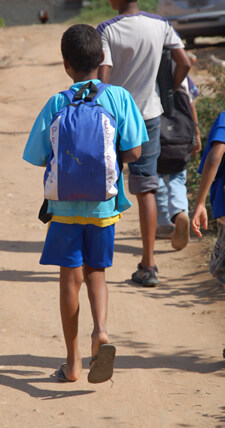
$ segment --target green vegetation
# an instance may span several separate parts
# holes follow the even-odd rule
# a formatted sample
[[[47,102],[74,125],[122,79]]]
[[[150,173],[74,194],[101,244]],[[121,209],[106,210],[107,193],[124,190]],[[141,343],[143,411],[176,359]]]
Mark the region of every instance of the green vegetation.
[[[90,6],[80,8],[80,14],[73,18],[69,22],[69,24],[84,23],[95,25],[103,21],[111,18],[117,14],[117,12],[113,10],[110,5],[108,0],[90,0]],[[138,3],[139,9],[151,12],[155,12],[157,5],[157,0],[139,0]]]
[[[0,18],[0,27],[4,27],[5,25],[4,19],[1,17]]]
[[[209,67],[208,72],[210,76],[210,83],[204,84],[200,86],[200,91],[201,95],[197,98],[196,104],[198,115],[201,133],[202,142],[204,147],[205,147],[210,129],[217,116],[225,109],[225,94],[224,90],[225,84],[225,76],[224,67],[218,65],[214,65]]]

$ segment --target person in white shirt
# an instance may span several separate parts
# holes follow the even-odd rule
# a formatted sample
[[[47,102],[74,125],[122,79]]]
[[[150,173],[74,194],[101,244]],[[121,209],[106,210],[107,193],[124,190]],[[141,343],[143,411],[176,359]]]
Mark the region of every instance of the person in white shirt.
[[[186,76],[191,66],[190,61],[184,50],[184,46],[179,36],[167,20],[157,15],[153,15],[139,10],[137,1],[121,0],[109,0],[112,8],[119,11],[119,15],[108,21],[101,23],[97,28],[102,37],[104,56],[104,60],[99,69],[99,77],[102,82],[123,86],[130,92],[141,112],[147,128],[149,139],[142,147],[142,155],[138,161],[129,164],[129,189],[131,193],[136,195],[139,207],[140,230],[142,235],[143,251],[142,259],[138,266],[138,270],[132,274],[132,280],[146,286],[156,286],[158,282],[158,270],[154,260],[154,247],[157,218],[157,211],[155,197],[158,185],[157,166],[157,161],[160,151],[160,117],[163,112],[157,81],[157,76],[163,48],[169,48],[176,65],[174,73],[174,92]]]

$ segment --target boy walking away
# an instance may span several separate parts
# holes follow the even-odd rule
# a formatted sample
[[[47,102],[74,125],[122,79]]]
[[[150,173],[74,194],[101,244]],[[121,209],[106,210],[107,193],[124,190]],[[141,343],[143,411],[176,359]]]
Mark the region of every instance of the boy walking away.
[[[172,55],[176,63],[174,78],[174,91],[178,88],[190,69],[191,64],[184,50],[184,46],[180,38],[166,19],[139,10],[137,1],[121,0],[109,0],[112,8],[119,11],[119,15],[108,21],[101,23],[97,28],[102,38],[105,58],[99,70],[99,76],[101,81],[122,86],[130,92],[140,110],[145,121],[149,137],[147,142],[142,146],[142,155],[139,160],[129,165],[129,189],[131,193],[136,195],[139,208],[140,227],[142,238],[143,252],[141,261],[138,265],[138,270],[132,274],[132,280],[146,286],[156,286],[158,282],[158,270],[154,260],[154,248],[157,219],[157,211],[155,197],[158,185],[157,166],[157,161],[160,151],[160,117],[163,112],[159,94],[159,88],[157,82],[157,76],[162,54],[163,48],[171,49]]]
[[[45,265],[50,264],[60,266],[60,306],[62,323],[67,352],[66,362],[58,370],[58,380],[72,382],[79,378],[82,365],[78,342],[79,292],[83,279],[86,283],[93,321],[91,353],[92,357],[88,379],[92,384],[107,381],[113,375],[113,363],[115,355],[115,346],[110,344],[106,328],[108,292],[105,280],[105,268],[111,266],[113,257],[115,223],[119,221],[122,212],[131,206],[124,192],[122,171],[115,171],[116,159],[115,147],[123,162],[132,162],[140,156],[142,142],[146,141],[147,134],[144,122],[140,113],[130,94],[122,88],[102,84],[97,78],[98,68],[103,58],[101,35],[92,27],[87,25],[73,25],[62,36],[61,47],[65,70],[74,82],[68,91],[53,95],[40,113],[35,122],[25,148],[23,158],[36,166],[47,166],[45,173],[45,195],[53,195],[48,202],[48,213],[52,218],[49,227],[40,263]],[[100,200],[96,199],[94,193],[88,192],[85,177],[90,171],[92,176],[88,183],[96,182],[96,191],[104,179],[114,185],[107,189],[107,196]],[[100,163],[109,161],[110,165],[104,178],[101,172],[102,167],[95,167],[94,158],[98,158]],[[68,191],[72,181],[71,170],[82,173],[82,168],[86,168],[85,173],[73,183],[76,189]],[[101,129],[99,140],[95,141],[96,130]],[[88,151],[92,152],[90,158],[86,157]],[[106,148],[104,159],[101,153]]]
[[[183,82],[174,95],[174,109],[170,117],[163,115],[161,118],[161,152],[158,159],[159,187],[156,194],[157,212],[157,223],[156,238],[168,239],[171,238],[172,247],[178,250],[183,249],[187,244],[189,240],[189,228],[188,205],[186,182],[186,177],[187,173],[186,169],[191,157],[200,152],[201,148],[201,141],[197,113],[194,100],[199,94],[198,90],[189,76]]]
[[[217,219],[218,233],[216,244],[211,255],[210,268],[211,274],[224,285],[225,283],[225,195],[224,190],[225,182],[225,110],[216,119],[210,131],[207,144],[200,164],[199,171],[202,174],[198,193],[197,197],[195,211],[192,220],[192,228],[194,232],[198,237],[202,237],[202,234],[200,230],[201,224],[204,230],[206,230],[208,226],[208,217],[205,204],[207,195],[210,188],[210,200],[213,218]]]

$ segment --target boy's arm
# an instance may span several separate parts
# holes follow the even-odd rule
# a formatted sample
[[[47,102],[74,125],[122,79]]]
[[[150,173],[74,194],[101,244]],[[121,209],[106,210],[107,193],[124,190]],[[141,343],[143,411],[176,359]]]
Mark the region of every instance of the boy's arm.
[[[208,226],[208,220],[207,211],[205,205],[206,198],[209,190],[218,170],[220,164],[223,156],[225,152],[225,144],[215,140],[211,149],[206,158],[204,165],[201,179],[198,193],[196,201],[196,205],[194,214],[192,220],[192,228],[194,232],[198,237],[203,237],[200,229],[201,224],[203,225],[203,229],[206,230]]]
[[[122,162],[127,163],[134,162],[140,158],[142,150],[142,144],[149,139],[145,123],[141,114],[135,102],[129,92],[123,88],[118,86],[109,86],[108,90],[112,92],[114,102],[112,111],[117,123],[119,139],[119,146],[120,154]]]
[[[109,85],[104,92],[100,100],[104,108],[111,112],[117,123],[117,137],[119,140],[118,150],[122,162],[127,163],[134,162],[140,157],[143,143],[149,139],[145,123],[143,118],[135,102],[129,92],[120,86]]]
[[[195,139],[196,137],[196,143],[192,150],[192,156],[193,156],[200,152],[202,147],[200,132],[200,130],[198,124],[198,120],[197,111],[195,106],[195,102],[194,101],[190,103],[191,106],[193,119],[195,123],[195,128],[196,134]]]
[[[45,166],[49,155],[52,149],[49,135],[49,131],[50,123],[54,113],[58,110],[57,99],[61,100],[61,96],[57,97],[53,96],[48,101],[36,119],[31,131],[23,153],[23,159],[32,164],[38,166]]]
[[[173,48],[175,49],[171,49],[171,53],[172,57],[176,64],[173,75],[173,86],[174,92],[177,90],[187,75],[191,67],[191,63],[184,49],[182,48]]]
[[[98,76],[99,80],[101,80],[102,83],[108,83],[109,81],[110,72],[112,67],[108,65],[101,65],[99,68],[98,72]]]
[[[128,163],[133,162],[137,160],[138,160],[141,155],[141,146],[137,146],[139,147],[136,147],[126,151],[121,151],[122,162],[124,163]]]

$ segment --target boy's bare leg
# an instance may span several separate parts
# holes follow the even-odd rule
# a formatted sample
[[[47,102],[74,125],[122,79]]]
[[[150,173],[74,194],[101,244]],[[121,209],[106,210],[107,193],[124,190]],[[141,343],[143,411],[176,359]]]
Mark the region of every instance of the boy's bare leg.
[[[142,267],[154,266],[154,249],[155,237],[157,222],[157,207],[154,193],[148,192],[144,193],[140,193],[136,195],[139,207],[139,216],[141,233],[142,237],[143,249],[143,254],[141,263]]]
[[[109,343],[109,339],[106,330],[106,326],[108,306],[108,290],[107,285],[105,279],[105,269],[97,269],[84,265],[84,277],[87,287],[88,295],[90,303],[94,326],[92,334],[92,346],[91,348],[92,356],[96,355],[101,344]]]
[[[82,367],[82,363],[78,347],[78,327],[79,305],[79,291],[83,280],[82,267],[74,268],[60,267],[60,306],[62,323],[67,352],[67,364],[63,367],[63,371],[67,379],[76,381],[79,378]]]

